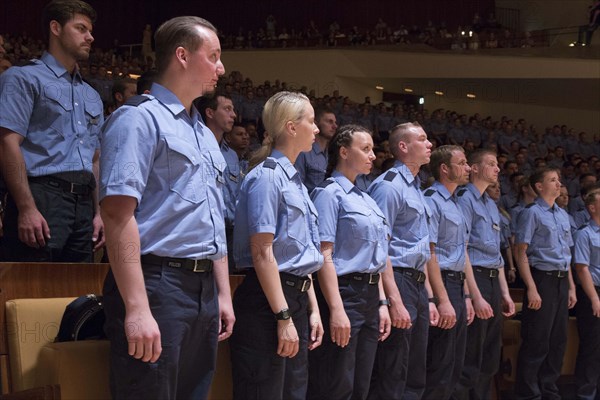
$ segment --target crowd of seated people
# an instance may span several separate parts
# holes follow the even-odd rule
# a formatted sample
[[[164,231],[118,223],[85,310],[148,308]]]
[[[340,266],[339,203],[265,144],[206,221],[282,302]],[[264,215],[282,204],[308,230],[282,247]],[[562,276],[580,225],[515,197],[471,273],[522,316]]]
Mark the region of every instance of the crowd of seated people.
[[[400,24],[394,27],[380,18],[374,26],[341,26],[335,19],[327,26],[318,26],[313,19],[304,29],[289,28],[285,26],[278,27],[275,18],[270,14],[267,19],[265,28],[260,28],[256,31],[239,27],[237,32],[221,32],[221,39],[224,49],[282,48],[319,46],[326,47],[383,45],[399,45],[424,44],[439,48],[449,48],[455,50],[476,50],[480,48],[494,49],[499,48],[524,48],[545,45],[543,38],[534,37],[530,32],[517,32],[500,25],[492,13],[485,21],[476,12],[470,25],[450,27],[444,20],[437,25],[430,20],[424,26]]]
[[[220,38],[223,49],[232,49],[322,47],[425,44],[441,49],[466,50],[529,47],[544,45],[544,41],[528,32],[516,32],[500,25],[492,13],[485,21],[476,12],[471,23],[464,26],[450,26],[443,21],[436,25],[430,20],[423,26],[401,24],[395,27],[385,22],[383,18],[379,18],[374,26],[341,26],[337,21],[333,21],[327,26],[320,26],[312,20],[302,29],[279,26],[272,14],[266,18],[265,27],[255,31],[239,27],[236,32],[220,32]],[[89,76],[102,81],[108,76],[118,77],[133,74],[138,75],[152,67],[153,59],[146,48],[144,55],[132,54],[127,46],[120,46],[116,39],[112,48],[103,50],[96,47],[90,56],[88,65],[81,65],[84,74],[89,67]],[[31,37],[26,34],[4,34],[0,39],[0,73],[13,65],[21,65],[32,59],[40,56],[45,46],[41,39]],[[104,93],[103,100],[108,99],[110,90]]]
[[[261,114],[265,101],[276,92],[284,90],[297,90],[307,94],[315,108],[328,108],[335,114],[338,126],[353,123],[363,125],[373,132],[377,151],[374,171],[361,181],[364,187],[381,173],[386,159],[391,157],[386,140],[388,132],[395,126],[404,122],[415,121],[423,126],[434,146],[445,144],[455,144],[463,146],[468,153],[478,148],[492,148],[498,152],[500,162],[506,166],[501,174],[502,207],[509,209],[517,203],[516,184],[511,184],[511,175],[515,173],[528,175],[537,168],[546,165],[561,169],[562,177],[570,199],[569,213],[580,222],[585,220],[581,215],[575,217],[577,212],[582,213],[581,190],[600,175],[600,139],[598,133],[579,132],[565,125],[555,125],[541,129],[528,123],[525,119],[514,120],[506,116],[496,119],[475,114],[470,116],[456,111],[439,109],[431,111],[416,105],[379,103],[372,105],[368,97],[362,102],[356,102],[336,91],[331,94],[316,93],[305,86],[291,87],[278,79],[257,84],[237,71],[233,71],[219,82],[220,89],[231,98],[236,112],[237,123],[244,126],[250,136],[250,150],[256,149],[262,140],[262,129]],[[133,94],[134,78],[151,68],[151,59],[145,64],[141,58],[123,53],[119,47],[105,51],[95,48],[88,63],[80,65],[81,74],[99,93],[105,105],[106,116],[124,102],[128,96]],[[25,35],[3,35],[1,58],[13,65],[24,65],[30,58],[38,58],[44,50],[43,42]],[[384,21],[380,19],[374,32],[380,36],[389,31]],[[339,26],[336,22],[329,28],[336,33]],[[473,25],[482,33],[485,26],[477,27],[476,18]],[[430,176],[424,167],[422,174],[424,179]],[[516,170],[507,167],[516,165]],[[587,183],[582,186],[580,179]],[[312,22],[313,30],[318,31]],[[249,155],[240,158],[247,160]],[[129,88],[129,95],[124,92]]]

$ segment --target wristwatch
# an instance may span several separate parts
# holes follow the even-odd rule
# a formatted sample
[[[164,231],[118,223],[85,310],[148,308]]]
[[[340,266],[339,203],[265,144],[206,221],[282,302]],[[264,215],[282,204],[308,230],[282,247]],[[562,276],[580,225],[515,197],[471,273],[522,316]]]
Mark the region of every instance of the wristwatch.
[[[435,296],[433,297],[431,297],[427,300],[431,303],[432,303],[437,306],[438,304],[439,306],[439,298]]]
[[[285,308],[275,314],[276,320],[289,320],[291,317],[291,313],[290,313],[288,308]]]
[[[386,298],[386,299],[379,300],[379,306],[385,306],[389,307],[391,305],[390,300]]]

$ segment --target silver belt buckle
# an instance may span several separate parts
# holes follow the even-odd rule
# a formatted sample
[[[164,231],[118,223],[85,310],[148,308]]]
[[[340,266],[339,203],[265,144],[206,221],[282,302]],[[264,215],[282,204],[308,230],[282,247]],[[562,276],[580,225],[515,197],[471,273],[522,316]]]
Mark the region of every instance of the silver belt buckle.
[[[309,290],[310,289],[311,281],[310,279],[305,279],[307,280],[304,280],[300,289],[301,292],[305,292]]]
[[[195,272],[204,272],[204,269],[201,269],[199,263],[200,262],[204,260],[196,260],[198,259],[194,260],[194,266],[192,271]]]
[[[368,284],[372,284],[371,285],[378,283],[378,279],[376,279],[380,276],[377,274],[369,274],[369,279]]]

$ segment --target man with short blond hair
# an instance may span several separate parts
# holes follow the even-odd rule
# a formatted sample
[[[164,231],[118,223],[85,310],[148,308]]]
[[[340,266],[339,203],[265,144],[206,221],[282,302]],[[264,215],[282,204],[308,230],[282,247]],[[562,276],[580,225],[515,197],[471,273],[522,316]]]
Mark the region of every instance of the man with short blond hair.
[[[433,299],[432,291],[427,278],[426,265],[430,257],[428,223],[431,213],[422,193],[418,174],[421,166],[429,163],[432,145],[422,127],[415,123],[405,123],[395,127],[390,134],[390,149],[396,160],[394,166],[375,180],[369,188],[369,194],[383,212],[392,230],[387,267],[382,276],[385,293],[388,298],[393,329],[387,340],[379,344],[374,367],[369,399],[421,399],[425,389],[427,340],[429,325],[438,323],[438,314]]]
[[[469,164],[471,168],[470,183],[457,191],[457,201],[469,228],[467,251],[472,267],[472,273],[467,269],[467,281],[476,317],[467,330],[467,346],[463,370],[459,382],[452,397],[459,399],[487,399],[491,397],[491,384],[500,364],[502,317],[514,314],[515,308],[508,289],[500,247],[500,215],[496,205],[486,192],[487,187],[498,181],[499,168],[495,152],[485,149],[476,151],[469,156]]]
[[[101,174],[102,215],[106,223],[107,245],[111,268],[104,285],[105,329],[111,342],[111,391],[114,398],[175,399],[206,399],[215,370],[217,342],[231,336],[234,320],[228,275],[222,193],[224,161],[213,133],[207,128],[192,100],[213,90],[225,69],[220,60],[221,50],[215,27],[203,18],[186,16],[169,19],[157,29],[155,36],[158,75],[148,95],[137,96],[115,111],[103,128]]]

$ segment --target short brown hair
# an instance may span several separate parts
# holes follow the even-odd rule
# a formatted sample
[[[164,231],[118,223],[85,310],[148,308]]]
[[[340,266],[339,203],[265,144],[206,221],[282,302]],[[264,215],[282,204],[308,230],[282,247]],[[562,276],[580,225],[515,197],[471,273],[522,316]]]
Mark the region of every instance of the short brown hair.
[[[491,155],[495,157],[497,156],[497,154],[494,150],[488,149],[478,149],[473,152],[469,155],[468,162],[469,165],[479,164],[483,159],[486,155]]]
[[[204,39],[203,35],[198,32],[197,27],[200,26],[212,31],[216,34],[217,30],[211,23],[202,18],[194,16],[179,16],[171,19],[165,22],[159,27],[155,33],[156,68],[160,76],[166,70],[171,60],[172,55],[178,47],[183,47],[192,52],[197,50],[203,43]]]
[[[79,0],[53,0],[44,7],[42,15],[43,33],[46,40],[49,38],[49,26],[50,22],[56,20],[62,27],[67,22],[74,18],[74,14],[80,14],[86,16],[91,20],[92,24],[95,23],[97,15],[95,10],[86,2]]]
[[[464,154],[464,150],[462,147],[455,145],[443,145],[433,150],[430,157],[430,162],[429,164],[430,170],[434,178],[439,181],[440,177],[439,169],[442,164],[449,166],[454,152],[459,152]]]
[[[556,172],[559,176],[560,178],[560,173],[558,169],[548,167],[544,167],[536,170],[531,174],[529,178],[530,184],[535,193],[539,195],[539,193],[536,187],[537,182],[538,183],[542,183],[547,174],[554,172]]]

